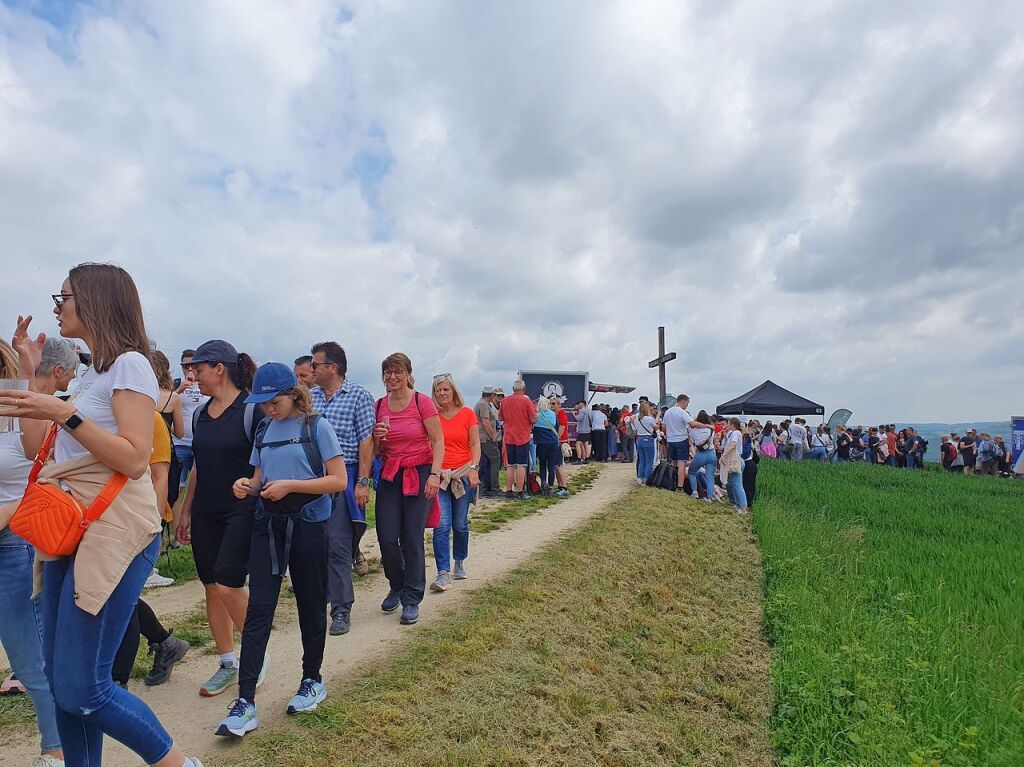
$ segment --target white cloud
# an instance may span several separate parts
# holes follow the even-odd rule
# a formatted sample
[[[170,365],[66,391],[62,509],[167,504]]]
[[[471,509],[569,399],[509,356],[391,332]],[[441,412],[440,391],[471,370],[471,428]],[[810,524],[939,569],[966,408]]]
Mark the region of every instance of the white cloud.
[[[1010,2],[968,8],[953,2],[903,4],[611,3],[357,3],[303,2],[84,5],[57,23],[0,5],[0,224],[5,272],[18,287],[4,292],[6,312],[48,315],[47,299],[72,263],[112,259],[132,270],[143,292],[152,335],[171,352],[224,336],[261,359],[289,359],[328,336],[348,347],[353,376],[374,384],[380,358],[397,349],[409,352],[420,374],[451,370],[467,388],[510,382],[516,368],[589,369],[596,380],[634,384],[654,394],[654,327],[663,323],[679,360],[669,368],[669,385],[708,409],[769,377],[827,405],[854,409],[857,421],[1001,418],[1019,406],[1024,265],[1024,146],[1018,129],[1024,117],[1024,11]]]

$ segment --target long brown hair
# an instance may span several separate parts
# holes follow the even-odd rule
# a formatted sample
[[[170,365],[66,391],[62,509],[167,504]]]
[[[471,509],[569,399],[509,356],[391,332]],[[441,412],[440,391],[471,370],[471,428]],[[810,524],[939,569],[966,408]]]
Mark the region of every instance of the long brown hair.
[[[19,366],[19,357],[17,353],[7,341],[0,339],[0,377],[11,379],[15,378],[18,374]]]
[[[122,268],[112,264],[82,263],[71,269],[68,277],[75,300],[75,309],[81,321],[88,329],[92,337],[90,347],[94,369],[99,373],[107,371],[119,356],[130,351],[137,351],[149,359],[150,349],[139,294],[132,277]]]
[[[173,390],[174,386],[170,371],[170,362],[166,355],[160,350],[152,350],[150,357],[150,362],[156,376],[159,388],[162,390]]]

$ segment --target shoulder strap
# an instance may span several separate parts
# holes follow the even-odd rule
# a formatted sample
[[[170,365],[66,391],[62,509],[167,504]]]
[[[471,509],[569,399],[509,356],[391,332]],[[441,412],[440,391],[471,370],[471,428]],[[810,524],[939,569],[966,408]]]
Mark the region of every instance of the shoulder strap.
[[[35,483],[40,472],[54,444],[58,427],[55,422],[48,430],[29,474],[28,483],[31,484]]]
[[[209,405],[209,401],[194,410],[192,416],[192,422],[193,436],[194,438],[199,422],[201,413],[207,409]]]
[[[325,467],[316,437],[317,428],[321,415],[314,413],[309,413],[304,417],[302,425],[302,437],[301,442],[312,470],[319,477],[325,476]]]
[[[246,439],[252,443],[253,439],[253,425],[256,405],[253,403],[249,403],[245,405],[243,420],[243,426]],[[261,419],[261,421],[267,419]]]
[[[265,435],[270,423],[270,419],[263,419],[257,427],[255,435],[255,447],[259,450],[268,445],[264,441]]]
[[[161,408],[159,412],[162,414],[164,414],[167,407],[170,402],[174,392],[168,392],[167,398]]]

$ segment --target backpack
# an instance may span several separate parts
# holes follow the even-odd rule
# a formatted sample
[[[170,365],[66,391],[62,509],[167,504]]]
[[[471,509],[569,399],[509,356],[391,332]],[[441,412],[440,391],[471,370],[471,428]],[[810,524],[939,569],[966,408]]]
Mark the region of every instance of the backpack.
[[[253,403],[246,403],[243,418],[243,426],[246,439],[252,443],[251,437],[256,405]],[[202,406],[193,411],[192,419],[193,433],[193,438],[198,426],[201,412],[205,412],[212,400],[210,400]]]
[[[667,461],[661,461],[651,474],[647,481],[647,486],[673,491],[678,488],[678,468]]]
[[[291,444],[301,444],[314,474],[318,477],[323,477],[325,469],[321,453],[316,440],[316,432],[321,415],[316,413],[309,413],[304,416],[301,426],[300,437],[291,439],[268,442],[263,441],[272,419],[268,417],[263,419],[256,428],[255,441],[254,445],[258,451],[266,447],[279,447]]]
[[[527,480],[530,493],[534,495],[539,494],[542,489],[542,484],[540,476],[537,472],[530,471],[528,474]]]

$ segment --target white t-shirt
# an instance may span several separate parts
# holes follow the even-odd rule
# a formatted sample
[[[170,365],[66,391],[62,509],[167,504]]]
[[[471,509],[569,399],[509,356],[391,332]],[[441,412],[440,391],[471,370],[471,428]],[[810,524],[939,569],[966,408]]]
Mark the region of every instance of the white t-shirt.
[[[697,428],[688,428],[689,436],[690,434],[691,445],[701,448],[707,441],[709,448],[713,446],[709,440],[713,433],[713,430],[709,428],[699,427]]]
[[[140,353],[132,351],[120,355],[105,373],[97,373],[91,365],[82,377],[73,397],[73,403],[82,417],[92,421],[101,428],[111,433],[117,433],[118,427],[112,404],[113,393],[118,390],[126,390],[138,392],[147,396],[153,401],[154,411],[160,394],[156,378],[148,359]],[[56,463],[63,463],[88,453],[87,449],[62,428],[57,434],[55,457]]]
[[[652,438],[655,436],[656,424],[655,418],[649,415],[641,418],[639,415],[633,417],[637,420],[635,429],[637,438]]]
[[[685,409],[677,405],[668,409],[665,414],[663,421],[666,430],[668,442],[682,442],[688,438],[688,425],[692,418],[691,414]]]
[[[807,430],[802,425],[793,423],[789,428],[789,433],[790,443],[799,446],[807,447]]]
[[[606,415],[601,410],[591,410],[592,430],[602,430],[606,428],[608,420]]]
[[[0,506],[20,501],[23,496],[28,480],[28,476],[33,462],[25,458],[20,435],[15,433],[1,433],[0,438]]]
[[[196,382],[180,393],[185,430],[183,438],[173,438],[174,445],[191,446],[193,438],[193,422],[194,412],[208,402],[210,398],[202,394]]]
[[[740,431],[734,430],[727,434],[725,443],[723,445],[723,452],[727,448],[729,443],[733,443],[735,446],[736,455],[742,455],[742,435]]]

